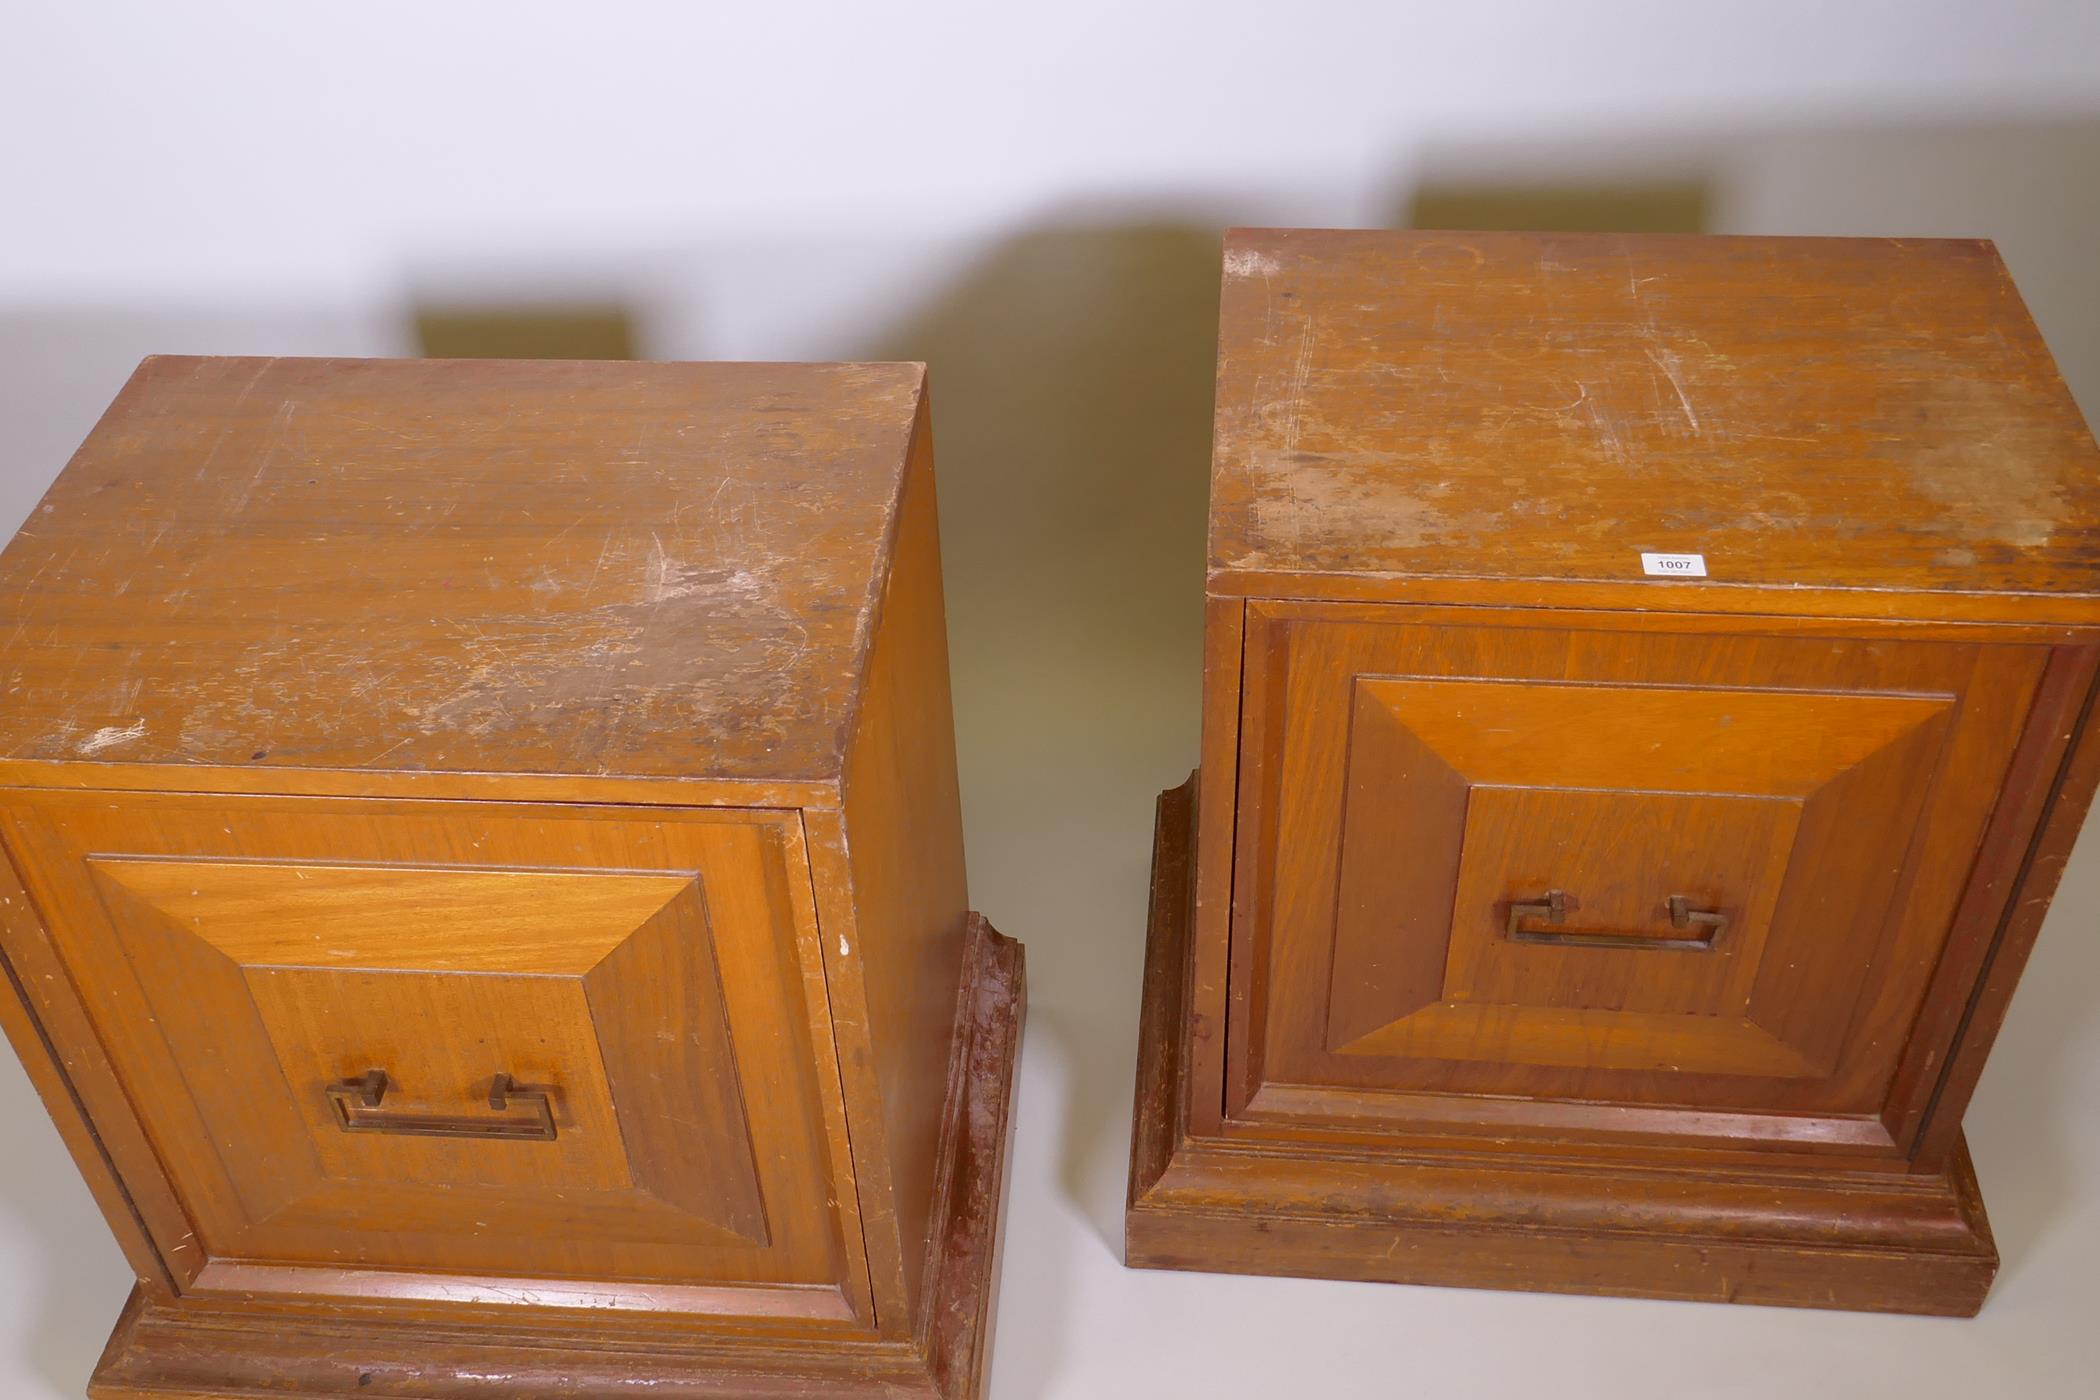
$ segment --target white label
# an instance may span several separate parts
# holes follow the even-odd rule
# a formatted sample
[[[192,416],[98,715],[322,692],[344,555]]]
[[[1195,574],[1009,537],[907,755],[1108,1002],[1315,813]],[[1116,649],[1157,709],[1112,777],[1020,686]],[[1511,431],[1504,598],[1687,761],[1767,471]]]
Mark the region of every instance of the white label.
[[[1693,553],[1660,553],[1642,552],[1640,556],[1644,573],[1651,576],[1699,578],[1707,577],[1707,572],[1703,554]]]

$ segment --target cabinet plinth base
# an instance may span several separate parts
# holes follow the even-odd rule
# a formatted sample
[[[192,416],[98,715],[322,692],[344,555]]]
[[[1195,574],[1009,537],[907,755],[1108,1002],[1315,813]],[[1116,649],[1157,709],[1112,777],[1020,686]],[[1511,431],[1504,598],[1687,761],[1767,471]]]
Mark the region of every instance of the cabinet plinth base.
[[[1012,1121],[1012,1096],[1025,1007],[1024,949],[973,914],[968,969],[959,1010],[966,1023],[952,1068],[941,1232],[930,1267],[939,1273],[915,1339],[844,1333],[831,1337],[618,1331],[612,1321],[538,1316],[484,1329],[452,1321],[326,1320],[270,1313],[265,1299],[248,1306],[154,1303],[135,1291],[88,1386],[93,1400],[328,1400],[333,1397],[459,1400],[554,1394],[585,1400],[646,1393],[667,1400],[818,1396],[967,1400],[982,1395],[988,1366]]]
[[[1999,1262],[1964,1143],[1942,1174],[1878,1174],[1833,1168],[1825,1174],[1719,1172],[1587,1156],[1555,1159],[1548,1143],[1506,1162],[1481,1149],[1390,1154],[1273,1138],[1198,1136],[1189,1132],[1187,1054],[1194,779],[1161,797],[1155,847],[1126,1236],[1126,1263],[1138,1267],[1963,1316],[1978,1312]]]

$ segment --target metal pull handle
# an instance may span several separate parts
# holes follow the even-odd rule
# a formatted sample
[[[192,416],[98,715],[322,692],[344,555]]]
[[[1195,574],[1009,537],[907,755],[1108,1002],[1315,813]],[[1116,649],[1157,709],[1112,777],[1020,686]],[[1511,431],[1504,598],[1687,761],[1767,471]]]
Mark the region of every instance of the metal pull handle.
[[[1530,903],[1512,902],[1509,908],[1507,935],[1511,940],[1523,942],[1558,941],[1559,936],[1546,934],[1524,927],[1526,919],[1558,924],[1565,919],[1566,897],[1563,891],[1554,888],[1546,892],[1543,901]]]
[[[370,1069],[360,1078],[330,1084],[325,1088],[342,1132],[386,1133],[394,1135],[552,1141],[558,1136],[549,1088],[519,1085],[507,1073],[495,1075],[487,1100],[493,1113],[507,1114],[514,1104],[526,1111],[522,1116],[480,1117],[461,1115],[427,1115],[385,1110],[382,1106],[391,1084],[385,1070]]]
[[[1693,910],[1689,906],[1689,900],[1683,895],[1672,895],[1666,902],[1672,927],[1679,930],[1702,928],[1706,930],[1702,939],[1688,940],[1709,944],[1720,937],[1728,926],[1728,916],[1718,911]]]
[[[1644,934],[1607,931],[1577,931],[1531,927],[1533,923],[1562,924],[1566,918],[1567,898],[1564,891],[1552,889],[1536,902],[1512,902],[1509,907],[1506,937],[1515,942],[1546,945],[1633,950],[1709,951],[1728,927],[1728,917],[1719,911],[1693,910],[1687,897],[1673,894],[1665,903],[1673,930],[1699,930],[1691,937],[1663,938]]]

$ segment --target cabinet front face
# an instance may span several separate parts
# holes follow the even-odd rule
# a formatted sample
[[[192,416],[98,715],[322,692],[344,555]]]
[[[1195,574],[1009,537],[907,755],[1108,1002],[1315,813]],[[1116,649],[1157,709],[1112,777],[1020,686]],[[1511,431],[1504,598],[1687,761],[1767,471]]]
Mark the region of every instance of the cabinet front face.
[[[1943,1058],[1948,1046],[1913,1044],[1921,1010],[1957,927],[1987,928],[2000,912],[1969,878],[2052,654],[2047,647],[1873,635],[1783,635],[1693,618],[1254,606],[1247,631],[1234,898],[1226,1110],[1241,1124],[1646,1138],[1657,1142],[1760,1139],[1896,1156],[1908,1121],[1894,1099],[1907,1053]]]
[[[823,1055],[822,974],[791,815],[445,803],[13,793],[5,802],[6,839],[39,919],[9,921],[7,953],[47,1024],[86,1026],[94,1044],[76,1068],[91,1118],[126,1107],[182,1218],[147,1223],[185,1293],[240,1291],[849,1320],[865,1295],[861,1262],[845,1243],[837,1077]],[[117,1092],[96,1096],[97,1067]]]

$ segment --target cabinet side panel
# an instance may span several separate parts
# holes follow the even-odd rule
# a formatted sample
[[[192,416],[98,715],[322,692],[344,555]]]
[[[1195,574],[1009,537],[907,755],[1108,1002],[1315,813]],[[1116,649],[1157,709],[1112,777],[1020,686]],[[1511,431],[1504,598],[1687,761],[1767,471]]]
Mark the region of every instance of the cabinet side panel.
[[[843,803],[857,955],[862,969],[873,1076],[889,1159],[891,1200],[865,1214],[871,1226],[885,1214],[895,1219],[908,1297],[916,1316],[939,1177],[939,1152],[965,946],[967,897],[929,419],[923,401],[897,518],[892,567],[871,648],[865,690],[845,755]]]
[[[2068,732],[2069,749],[2056,776],[2040,828],[2020,860],[1997,933],[1965,1012],[1958,1040],[1927,1114],[1914,1154],[1918,1171],[1936,1171],[1959,1150],[1961,1122],[2014,993],[2100,782],[2100,732],[2093,721],[2100,704],[2100,687],[2087,690],[2082,710]],[[1979,878],[1994,881],[2006,878],[2003,871],[1979,871]]]

